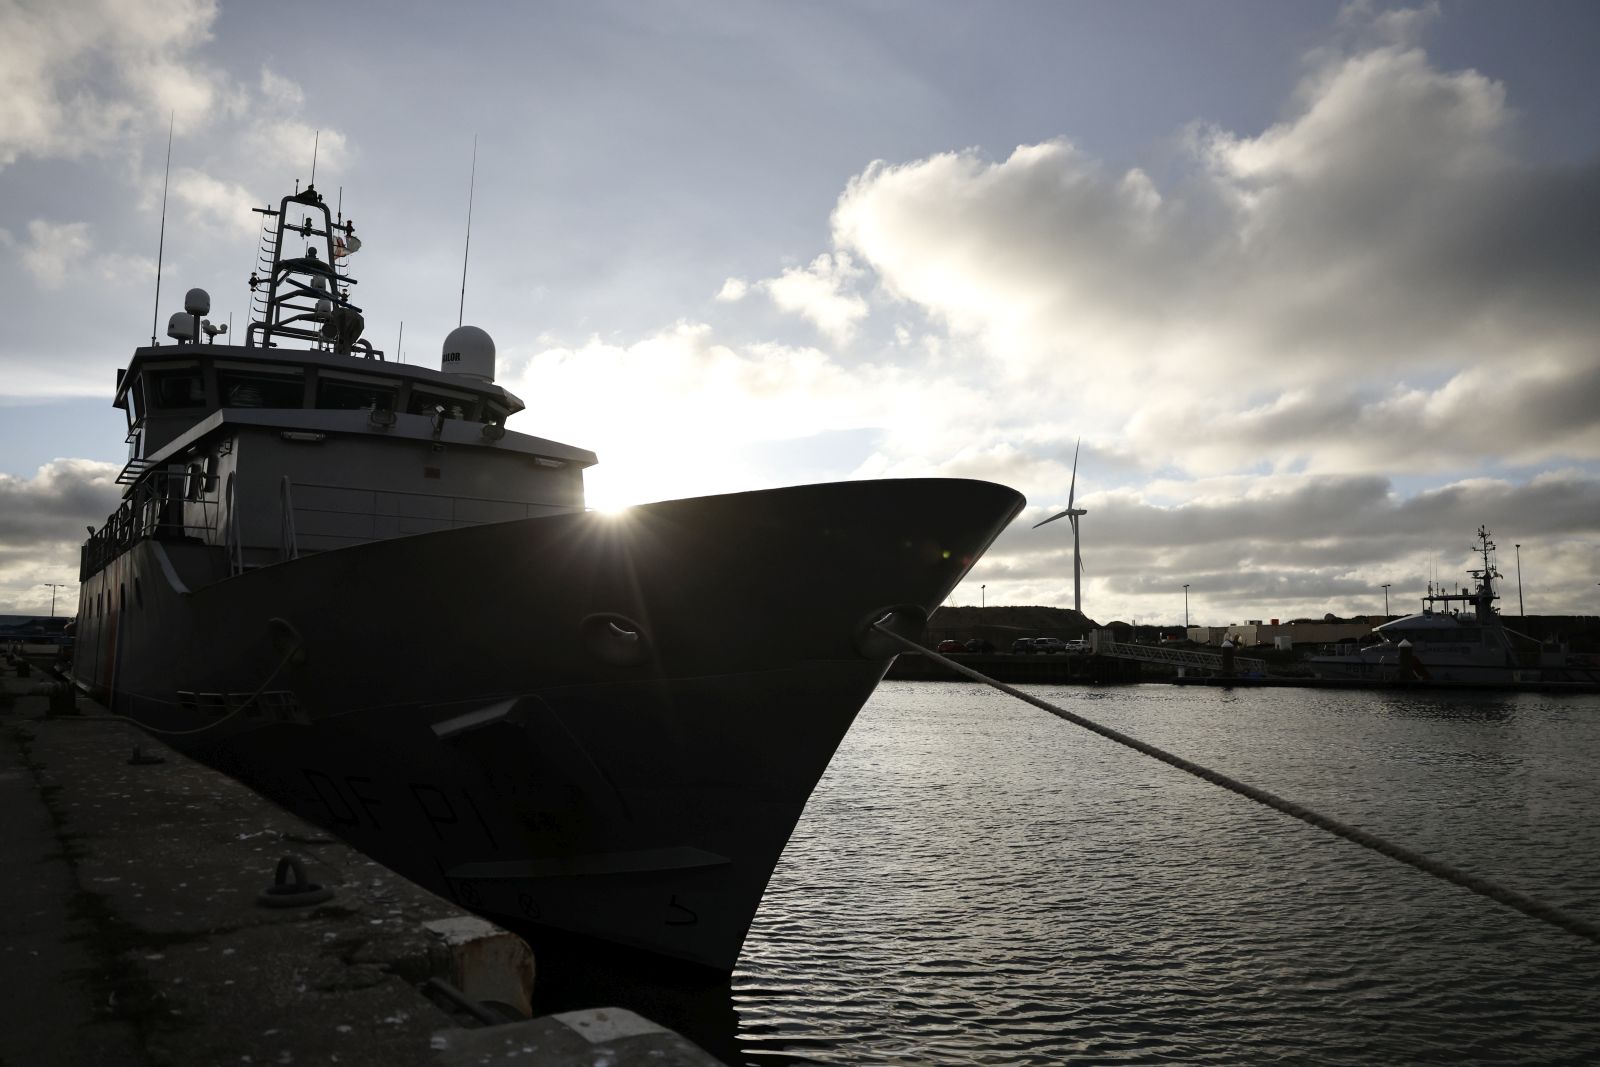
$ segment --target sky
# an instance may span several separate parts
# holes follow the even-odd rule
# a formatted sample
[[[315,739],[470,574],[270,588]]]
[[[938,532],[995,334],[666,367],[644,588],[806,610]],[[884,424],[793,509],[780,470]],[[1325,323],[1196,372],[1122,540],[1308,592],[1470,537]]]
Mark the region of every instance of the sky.
[[[243,331],[261,207],[309,179],[343,207],[365,245],[351,261],[371,340],[391,357],[434,365],[458,309],[497,340],[500,382],[528,403],[510,428],[597,451],[588,497],[596,507],[839,479],[956,475],[1013,485],[1030,501],[949,602],[1072,606],[1071,529],[1032,524],[1066,507],[1076,448],[1086,615],[1159,624],[1198,623],[1376,613],[1416,609],[1429,577],[1461,583],[1479,524],[1499,542],[1504,611],[1534,614],[1600,614],[1600,96],[1595,90],[1600,7],[1591,3],[1217,3],[671,0],[649,2],[251,4],[200,0],[0,0],[0,277],[8,328],[0,338],[0,613],[46,612],[53,582],[75,583],[82,532],[115,509],[126,427],[110,403],[116,370],[150,337],[169,120],[174,130],[162,267],[162,319],[193,285],[211,291],[214,320]],[[471,253],[461,293],[471,183]]]

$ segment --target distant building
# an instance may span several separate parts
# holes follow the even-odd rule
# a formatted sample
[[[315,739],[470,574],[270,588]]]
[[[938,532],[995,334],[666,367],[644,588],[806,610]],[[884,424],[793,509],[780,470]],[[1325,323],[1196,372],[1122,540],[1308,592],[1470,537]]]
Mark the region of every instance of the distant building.
[[[68,623],[72,621],[70,617],[56,617],[20,615],[0,615],[0,636],[14,637],[61,634]]]
[[[1360,640],[1389,617],[1376,615],[1335,622],[1300,622],[1280,623],[1276,620],[1265,623],[1258,620],[1225,626],[1190,626],[1187,631],[1188,640],[1199,644],[1218,645],[1230,638],[1240,647],[1255,647],[1281,644],[1280,638],[1287,638],[1294,646],[1337,643]]]

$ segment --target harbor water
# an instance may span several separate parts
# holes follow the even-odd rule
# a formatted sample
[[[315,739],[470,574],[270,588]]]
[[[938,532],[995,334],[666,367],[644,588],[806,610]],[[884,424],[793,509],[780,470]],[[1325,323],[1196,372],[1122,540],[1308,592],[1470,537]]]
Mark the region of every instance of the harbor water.
[[[869,702],[833,761],[776,872],[730,987],[732,1039],[705,1042],[741,1062],[874,1064],[1413,1063],[1591,1064],[1600,1061],[1600,948],[1263,808],[977,684],[890,681]],[[1198,689],[1149,686],[1028,688],[1041,698],[1600,923],[1600,696]]]

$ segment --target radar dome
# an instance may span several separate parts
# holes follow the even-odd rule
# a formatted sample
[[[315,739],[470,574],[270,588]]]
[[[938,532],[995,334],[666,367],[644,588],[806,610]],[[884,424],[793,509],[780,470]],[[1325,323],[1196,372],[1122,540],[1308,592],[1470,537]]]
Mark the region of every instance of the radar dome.
[[[496,351],[493,340],[487,332],[477,326],[460,326],[450,332],[444,340],[441,363],[441,371],[487,382],[494,382]]]
[[[170,338],[180,341],[195,341],[194,314],[179,312],[172,315],[169,319],[167,334]]]
[[[204,315],[209,313],[211,304],[209,294],[202,288],[193,288],[188,291],[185,297],[184,306],[186,312],[191,315]]]

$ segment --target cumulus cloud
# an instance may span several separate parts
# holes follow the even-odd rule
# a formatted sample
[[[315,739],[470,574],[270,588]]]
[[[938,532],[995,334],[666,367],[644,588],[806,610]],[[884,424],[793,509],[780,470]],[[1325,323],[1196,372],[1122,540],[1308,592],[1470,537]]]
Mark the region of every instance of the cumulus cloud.
[[[258,217],[250,212],[262,202],[242,185],[221,180],[194,168],[181,168],[173,174],[170,187],[171,199],[183,210],[187,223],[209,230],[219,228],[232,230],[247,236],[254,235],[259,229]]]
[[[760,283],[776,305],[784,311],[799,314],[814,325],[835,344],[844,345],[850,341],[858,324],[869,314],[866,302],[860,295],[847,290],[863,275],[846,253],[818,255],[808,266],[786,269],[780,276]]]
[[[278,74],[267,67],[263,67],[260,73],[259,88],[261,95],[266,102],[278,108],[292,110],[298,110],[305,102],[304,90],[295,82]]]
[[[314,155],[319,169],[325,174],[349,163],[351,147],[345,135],[334,129],[319,128],[299,118],[263,118],[254,121],[245,137],[245,149],[267,159],[295,162],[303,161],[306,174],[310,173]]]
[[[890,364],[845,364],[818,348],[765,342],[737,345],[724,342],[708,324],[684,322],[628,345],[593,338],[577,346],[552,346],[507,361],[515,369],[501,376],[502,383],[525,399],[529,408],[512,426],[594,448],[603,461],[587,479],[600,503],[634,502],[769,483],[771,476],[747,462],[741,449],[759,442],[789,441],[860,430],[889,441],[896,455],[930,447],[925,435],[954,422],[958,412],[977,408],[977,396],[949,379],[923,380]],[[852,473],[843,459],[831,476]]]
[[[1505,87],[1475,70],[1441,71],[1416,43],[1437,9],[1377,13],[1357,3],[1342,15],[1343,45],[1314,52],[1282,121],[1252,134],[1197,124],[1185,131],[1182,164],[1163,179],[1094,159],[1065,137],[1020,147],[999,161],[970,150],[866,167],[842,192],[832,218],[834,245],[885,294],[941,324],[964,358],[985,363],[987,380],[971,379],[989,420],[963,413],[917,441],[886,432],[858,474],[947,474],[996,478],[1025,489],[1038,519],[1064,506],[1074,436],[1088,436],[1080,485],[1090,614],[1109,619],[1182,604],[1165,586],[1207,586],[1210,606],[1243,616],[1343,611],[1386,581],[1420,583],[1448,546],[1463,567],[1470,533],[1482,522],[1539,549],[1546,563],[1541,611],[1584,611],[1584,569],[1600,565],[1594,526],[1600,499],[1593,471],[1600,454],[1600,312],[1591,296],[1600,281],[1600,245],[1577,237],[1600,188],[1600,162],[1545,165],[1518,156],[1515,113]],[[1071,586],[1070,539],[1019,520],[969,580],[1010,601],[1060,602]],[[1479,472],[1521,470],[1522,482]]]
[[[65,282],[69,274],[88,256],[92,249],[88,223],[83,222],[55,223],[44,220],[32,220],[28,227],[28,242],[22,246],[20,254],[23,263],[39,285],[46,289],[59,289]]]
[[[1600,245],[1577,237],[1600,190],[1600,165],[1538,165],[1513,153],[1515,116],[1503,86],[1475,71],[1440,71],[1408,40],[1423,15],[1379,27],[1382,44],[1323,59],[1299,86],[1289,118],[1253,136],[1199,126],[1189,131],[1187,168],[1163,189],[1143,170],[1110,168],[1063,139],[1020,147],[998,163],[966,150],[899,164],[874,163],[847,185],[832,218],[837,250],[875,272],[883,289],[978,342],[1010,385],[1051,392],[1134,437],[1139,450],[1170,450],[1173,440],[1201,441],[1180,454],[1199,472],[1215,472],[1275,449],[1314,466],[1338,465],[1335,452],[1371,452],[1362,433],[1382,425],[1412,461],[1419,443],[1427,466],[1499,458],[1506,452],[1600,458],[1600,408],[1563,403],[1561,381],[1592,383],[1600,373],[1600,309],[1590,297],[1600,282]],[[1496,434],[1454,435],[1452,448],[1425,446],[1449,420],[1467,414],[1467,397],[1502,408]],[[1507,389],[1532,401],[1526,415],[1504,403]]]
[[[722,287],[716,295],[717,300],[723,302],[738,302],[746,296],[749,288],[748,283],[741,279],[729,276],[725,281]]]
[[[819,349],[766,343],[735,347],[718,340],[713,329],[704,323],[685,322],[626,346],[593,338],[581,346],[549,348],[533,354],[506,384],[528,400],[528,422],[577,438],[590,429],[624,428],[645,438],[702,442],[724,437],[737,440],[775,439],[873,423],[886,417],[892,391],[902,384],[894,368],[844,368]],[[614,388],[618,380],[631,383],[626,391]]]
[[[24,156],[73,158],[116,151],[131,138],[171,114],[179,131],[202,123],[224,91],[220,74],[192,61],[193,49],[207,41],[219,7],[213,0],[14,0],[0,8],[0,168]]]
[[[149,257],[119,253],[97,253],[88,222],[57,223],[34,219],[28,226],[28,239],[18,250],[20,261],[42,290],[60,290],[70,281],[87,277],[117,285],[134,282],[143,285],[155,275],[155,261]],[[15,241],[4,231],[0,231],[0,245],[14,245]]]
[[[75,159],[87,156],[122,157],[137,173],[146,208],[160,201],[161,171],[145,172],[144,148],[165,132],[169,115],[178,139],[205,130],[212,131],[207,157],[311,161],[315,143],[320,167],[336,167],[348,162],[353,150],[342,131],[314,127],[300,116],[306,97],[298,84],[265,66],[254,84],[235,81],[204,56],[219,9],[215,0],[15,0],[0,7],[0,169],[24,159]],[[189,221],[255,231],[248,208],[260,201],[243,189],[191,166],[173,172],[171,195],[189,214]]]

